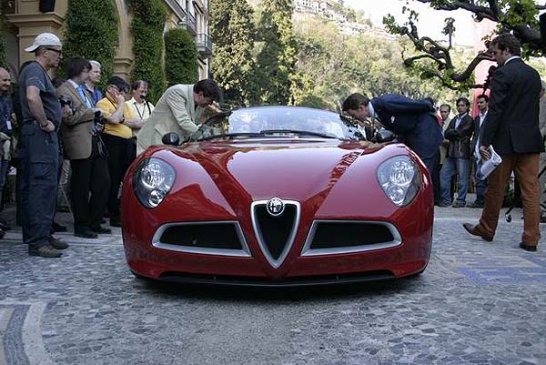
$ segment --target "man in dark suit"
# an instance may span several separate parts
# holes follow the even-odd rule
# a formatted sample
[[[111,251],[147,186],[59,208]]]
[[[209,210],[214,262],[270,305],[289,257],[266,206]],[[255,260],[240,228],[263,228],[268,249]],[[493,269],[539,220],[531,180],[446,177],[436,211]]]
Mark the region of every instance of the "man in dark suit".
[[[362,94],[356,93],[351,95],[343,102],[342,110],[354,118],[363,121],[369,117],[378,119],[384,127],[397,135],[399,140],[412,149],[421,159],[426,166],[429,172],[432,172],[435,162],[439,157],[439,147],[443,140],[442,132],[435,115],[434,107],[429,100],[414,100],[397,94],[388,94],[377,97],[370,100]]]
[[[539,128],[539,96],[541,88],[540,76],[537,71],[523,62],[520,57],[520,42],[512,34],[502,34],[491,41],[492,51],[499,66],[493,75],[488,115],[482,127],[480,137],[480,156],[487,161],[491,156],[489,149],[491,145],[502,158],[502,162],[489,176],[488,186],[485,196],[485,205],[478,225],[464,224],[464,228],[471,234],[482,237],[485,241],[492,241],[495,233],[504,194],[504,187],[513,170],[521,187],[521,197],[523,205],[524,227],[520,248],[529,251],[536,251],[540,236],[539,225],[540,218],[538,173],[539,155],[544,149]]]
[[[474,166],[477,171],[477,160],[478,156],[475,152],[476,148],[479,138],[480,129],[487,115],[489,98],[486,94],[482,94],[477,97],[477,102],[479,113],[474,120],[474,132],[471,143],[471,149],[474,156],[475,161]],[[468,207],[475,208],[483,208],[485,197],[485,193],[487,186],[487,179],[479,179],[476,172],[474,175],[476,196],[476,200]]]

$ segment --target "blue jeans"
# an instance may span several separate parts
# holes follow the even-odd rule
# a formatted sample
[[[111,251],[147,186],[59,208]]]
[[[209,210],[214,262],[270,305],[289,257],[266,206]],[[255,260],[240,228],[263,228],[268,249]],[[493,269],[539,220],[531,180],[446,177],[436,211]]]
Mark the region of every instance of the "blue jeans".
[[[20,147],[21,196],[23,243],[36,247],[43,246],[49,244],[50,233],[56,209],[56,202],[58,186],[59,156],[59,149],[58,136],[56,132],[51,133],[43,132],[36,123],[24,123],[21,128]]]
[[[440,182],[442,198],[442,202],[446,204],[451,204],[451,179],[456,173],[458,176],[457,202],[466,202],[466,197],[468,189],[468,184],[470,169],[470,160],[466,159],[455,158],[447,157],[445,160],[440,173]]]

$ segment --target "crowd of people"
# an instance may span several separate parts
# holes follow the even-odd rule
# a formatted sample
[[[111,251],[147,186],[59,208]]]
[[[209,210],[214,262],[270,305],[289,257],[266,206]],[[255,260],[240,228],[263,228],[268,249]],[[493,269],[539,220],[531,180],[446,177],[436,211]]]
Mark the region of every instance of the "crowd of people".
[[[517,38],[510,34],[501,34],[492,41],[492,53],[499,67],[492,75],[490,96],[483,94],[477,97],[478,114],[473,119],[470,113],[471,102],[463,96],[456,101],[457,114],[450,119],[451,106],[441,104],[437,117],[431,99],[412,100],[399,95],[382,95],[371,100],[360,94],[352,94],[343,102],[343,111],[363,123],[369,117],[379,120],[383,127],[392,131],[420,157],[430,173],[434,188],[435,204],[441,207],[461,208],[467,206],[466,200],[472,167],[476,173],[473,179],[475,183],[476,199],[469,207],[483,208],[479,223],[475,225],[466,222],[463,226],[466,231],[487,241],[493,240],[505,194],[505,187],[512,173],[520,190],[520,197],[523,210],[524,230],[519,247],[527,251],[535,252],[540,238],[539,222],[546,222],[546,203],[543,168],[546,164],[544,152],[546,113],[544,98],[545,86],[536,70],[524,63],[520,57],[521,47]],[[491,159],[493,151],[503,159],[489,177],[478,175],[480,163]],[[457,191],[455,198],[454,185]],[[539,159],[541,168],[539,174]]]
[[[11,79],[8,71],[0,67],[0,104],[1,110],[0,137],[2,144],[0,171],[0,189],[4,184],[10,162],[9,153],[14,150],[11,144],[16,121],[18,133],[17,195],[23,233],[23,242],[28,245],[29,255],[53,258],[60,257],[69,244],[53,237],[53,233],[66,228],[55,223],[54,218],[57,206],[57,193],[63,161],[70,161],[70,205],[74,220],[74,236],[95,239],[101,234],[111,233],[111,229],[105,226],[105,213],[112,227],[121,227],[119,194],[123,176],[137,154],[137,140],[140,150],[156,142],[157,131],[162,132],[162,128],[188,135],[197,129],[196,123],[204,108],[220,98],[221,90],[212,79],[201,80],[194,85],[175,85],[169,88],[155,106],[147,100],[148,84],[145,80],[136,80],[131,85],[119,76],[111,76],[102,92],[98,87],[101,77],[101,63],[80,57],[71,58],[63,62],[66,80],[52,80],[48,72],[59,67],[62,56],[62,43],[55,34],[43,33],[35,38],[33,44],[24,50],[34,54],[35,59],[21,65],[16,92],[9,98]],[[0,227],[0,233],[9,228],[4,222]]]
[[[159,144],[166,133],[174,132],[183,137],[194,133],[205,109],[221,97],[221,90],[213,80],[205,79],[193,85],[175,85],[168,88],[155,105],[147,100],[148,82],[136,79],[131,85],[119,76],[111,76],[102,92],[98,87],[101,77],[101,66],[99,62],[79,57],[69,59],[64,64],[67,79],[53,83],[47,71],[59,67],[62,56],[62,43],[53,33],[41,33],[25,51],[34,53],[36,59],[22,65],[15,95],[9,100],[10,76],[7,70],[0,67],[0,142],[0,190],[4,185],[11,153],[15,120],[18,126],[18,189],[24,243],[28,244],[30,256],[60,257],[68,245],[51,234],[60,228],[54,222],[58,184],[63,161],[69,161],[71,174],[70,185],[70,199],[76,236],[92,239],[111,232],[104,218],[107,211],[110,226],[120,227],[120,187],[124,174],[135,157],[149,146]],[[464,208],[470,181],[475,183],[476,200],[467,206],[484,209],[478,225],[464,224],[466,231],[487,241],[493,240],[508,178],[513,172],[521,189],[521,200],[524,210],[524,231],[520,247],[528,251],[535,251],[539,239],[540,205],[546,206],[543,181],[539,188],[539,154],[544,151],[545,119],[544,85],[536,71],[521,61],[519,41],[508,33],[493,39],[493,53],[499,66],[492,79],[490,96],[483,94],[477,97],[478,114],[473,118],[470,114],[470,101],[462,96],[455,103],[457,112],[452,118],[450,104],[440,104],[438,115],[431,99],[415,100],[397,94],[388,94],[369,99],[358,92],[347,97],[341,106],[344,112],[363,123],[371,118],[378,121],[419,156],[430,173],[434,188],[435,204],[442,207]],[[491,146],[502,158],[502,162],[487,179],[470,173],[479,171],[479,164],[491,157]],[[372,132],[367,128],[362,129],[367,138]],[[10,228],[0,221],[0,231]],[[546,165],[543,152],[540,166]]]

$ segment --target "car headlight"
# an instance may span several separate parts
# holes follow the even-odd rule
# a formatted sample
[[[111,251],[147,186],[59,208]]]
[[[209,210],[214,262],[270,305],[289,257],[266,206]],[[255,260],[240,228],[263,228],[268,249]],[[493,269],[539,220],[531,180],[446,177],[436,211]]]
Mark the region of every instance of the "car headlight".
[[[414,161],[407,156],[397,156],[384,161],[378,168],[377,173],[377,177],[383,190],[389,199],[397,206],[402,207],[408,205],[414,198],[419,190],[421,183],[421,174]]]
[[[134,192],[141,204],[148,208],[155,208],[160,204],[171,189],[174,183],[176,176],[174,168],[165,161],[155,158],[150,158],[141,161],[136,170],[133,177],[133,184]]]

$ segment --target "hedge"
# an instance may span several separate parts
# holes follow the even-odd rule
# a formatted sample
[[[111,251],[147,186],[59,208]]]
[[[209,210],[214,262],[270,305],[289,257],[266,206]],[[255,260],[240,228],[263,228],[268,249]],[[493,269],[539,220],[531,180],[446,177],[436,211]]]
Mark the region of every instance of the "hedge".
[[[197,51],[194,37],[190,35],[187,31],[179,28],[175,28],[168,31],[165,37],[165,44],[166,54],[165,59],[167,80],[169,86],[176,84],[192,84],[198,81],[198,74]]]
[[[154,103],[159,99],[166,87],[165,74],[162,57],[163,53],[163,32],[166,20],[167,12],[162,0],[129,0],[128,4],[133,16],[131,24],[131,29],[133,36],[133,45],[134,63],[132,73],[132,80],[146,80],[149,84],[149,99]]]

